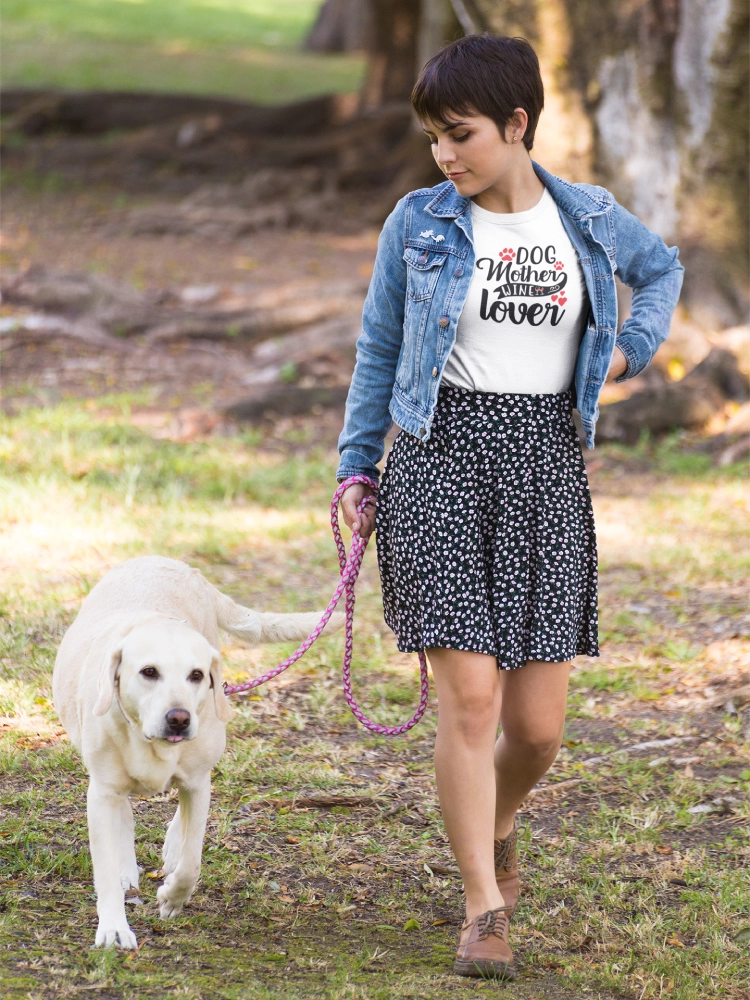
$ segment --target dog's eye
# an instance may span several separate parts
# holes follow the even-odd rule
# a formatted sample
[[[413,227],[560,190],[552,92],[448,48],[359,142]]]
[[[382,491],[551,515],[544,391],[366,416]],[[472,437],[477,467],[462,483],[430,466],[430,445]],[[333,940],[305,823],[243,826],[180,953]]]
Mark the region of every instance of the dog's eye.
[[[158,677],[158,670],[153,666],[148,666],[143,668],[140,672],[142,676],[153,679]]]
[[[197,669],[193,670],[189,676],[189,680],[197,683],[203,680],[204,674],[202,670]]]

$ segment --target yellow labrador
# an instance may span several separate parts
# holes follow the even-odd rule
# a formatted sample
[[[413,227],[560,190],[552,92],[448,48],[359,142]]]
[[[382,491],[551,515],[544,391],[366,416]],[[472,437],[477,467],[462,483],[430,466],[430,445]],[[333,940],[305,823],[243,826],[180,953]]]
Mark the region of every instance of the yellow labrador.
[[[250,643],[301,640],[311,632],[321,614],[261,614],[242,607],[213,587],[198,571],[177,560],[147,556],[126,562],[107,573],[88,595],[58,650],[53,679],[54,704],[73,744],[80,750],[89,773],[88,824],[99,919],[95,945],[138,946],[125,914],[125,890],[138,885],[140,871],[135,858],[133,820],[128,794],[154,794],[176,785],[180,802],[166,834],[163,850],[163,867],[167,877],[157,894],[162,918],[177,915],[193,893],[198,878],[210,797],[210,773],[225,748],[225,725],[233,712],[223,693],[219,638],[220,629]],[[344,616],[336,614],[328,627],[339,628]]]

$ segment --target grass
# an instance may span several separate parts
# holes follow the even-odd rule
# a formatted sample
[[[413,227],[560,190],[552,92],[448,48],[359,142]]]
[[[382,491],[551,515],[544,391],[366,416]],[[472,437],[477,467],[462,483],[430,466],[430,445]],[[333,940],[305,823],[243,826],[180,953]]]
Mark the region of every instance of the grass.
[[[546,782],[524,805],[523,896],[511,939],[521,960],[522,976],[512,987],[459,981],[449,973],[461,912],[460,885],[440,821],[430,758],[437,716],[434,699],[422,724],[398,741],[369,735],[352,720],[339,692],[340,635],[320,642],[291,672],[239,702],[226,753],[216,770],[201,882],[185,914],[173,922],[159,920],[154,903],[158,879],[143,878],[142,905],[128,908],[141,948],[135,955],[92,949],[95,912],[86,834],[84,768],[61,729],[51,703],[50,679],[56,646],[84,596],[109,566],[134,555],[156,552],[185,559],[243,603],[269,610],[322,607],[334,584],[337,560],[327,525],[327,503],[334,472],[333,455],[310,443],[303,458],[266,448],[260,434],[185,445],[153,439],[130,422],[139,398],[113,398],[26,411],[0,422],[0,593],[0,811],[2,854],[0,993],[14,1000],[90,995],[115,1000],[177,996],[198,1000],[461,998],[483,991],[521,998],[739,999],[747,996],[750,739],[747,716],[711,711],[701,691],[738,687],[750,660],[745,600],[748,577],[746,482],[738,470],[665,473],[655,451],[650,469],[622,474],[645,454],[612,450],[594,484],[601,558],[603,655],[600,661],[582,657],[572,677],[571,710],[563,749]],[[359,589],[354,683],[368,714],[388,723],[405,719],[419,698],[416,659],[399,654],[383,622],[373,554],[369,551]],[[138,859],[148,873],[158,870],[160,845],[175,802],[169,793],[134,800]],[[230,682],[260,672],[288,653],[287,645],[251,650],[229,644],[223,649]],[[300,807],[297,800],[321,793],[364,798],[361,806]],[[678,737],[685,742],[630,752],[636,743]],[[698,804],[710,804],[712,813],[690,813]]]
[[[2,85],[72,89],[141,90],[221,95],[265,103],[281,103],[317,94],[358,90],[364,64],[359,56],[314,54],[297,50],[317,13],[317,0],[154,0],[8,0],[3,4]]]

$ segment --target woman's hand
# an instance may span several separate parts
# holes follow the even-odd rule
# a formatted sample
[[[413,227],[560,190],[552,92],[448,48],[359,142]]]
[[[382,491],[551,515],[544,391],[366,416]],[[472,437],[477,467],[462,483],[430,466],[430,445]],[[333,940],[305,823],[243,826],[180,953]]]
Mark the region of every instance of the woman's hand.
[[[627,361],[624,354],[620,348],[615,346],[613,356],[609,368],[606,381],[611,381],[624,374],[627,369]]]
[[[354,532],[358,532],[363,539],[369,538],[375,527],[375,498],[370,487],[363,483],[356,483],[349,487],[344,493],[341,499],[341,506],[344,520],[347,526]],[[360,515],[357,511],[358,504],[367,496],[368,502]]]

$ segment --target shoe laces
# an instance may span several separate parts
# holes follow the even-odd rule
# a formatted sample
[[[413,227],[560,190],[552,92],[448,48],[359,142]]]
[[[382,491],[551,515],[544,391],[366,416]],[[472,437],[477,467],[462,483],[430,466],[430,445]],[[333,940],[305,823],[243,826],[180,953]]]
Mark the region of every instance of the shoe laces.
[[[504,841],[495,841],[495,866],[496,870],[502,867],[509,871],[512,866],[511,861],[511,855],[516,846],[517,838],[517,831],[515,828]]]
[[[478,940],[482,940],[491,935],[504,938],[508,925],[507,907],[503,907],[483,913],[477,920],[478,934]]]

